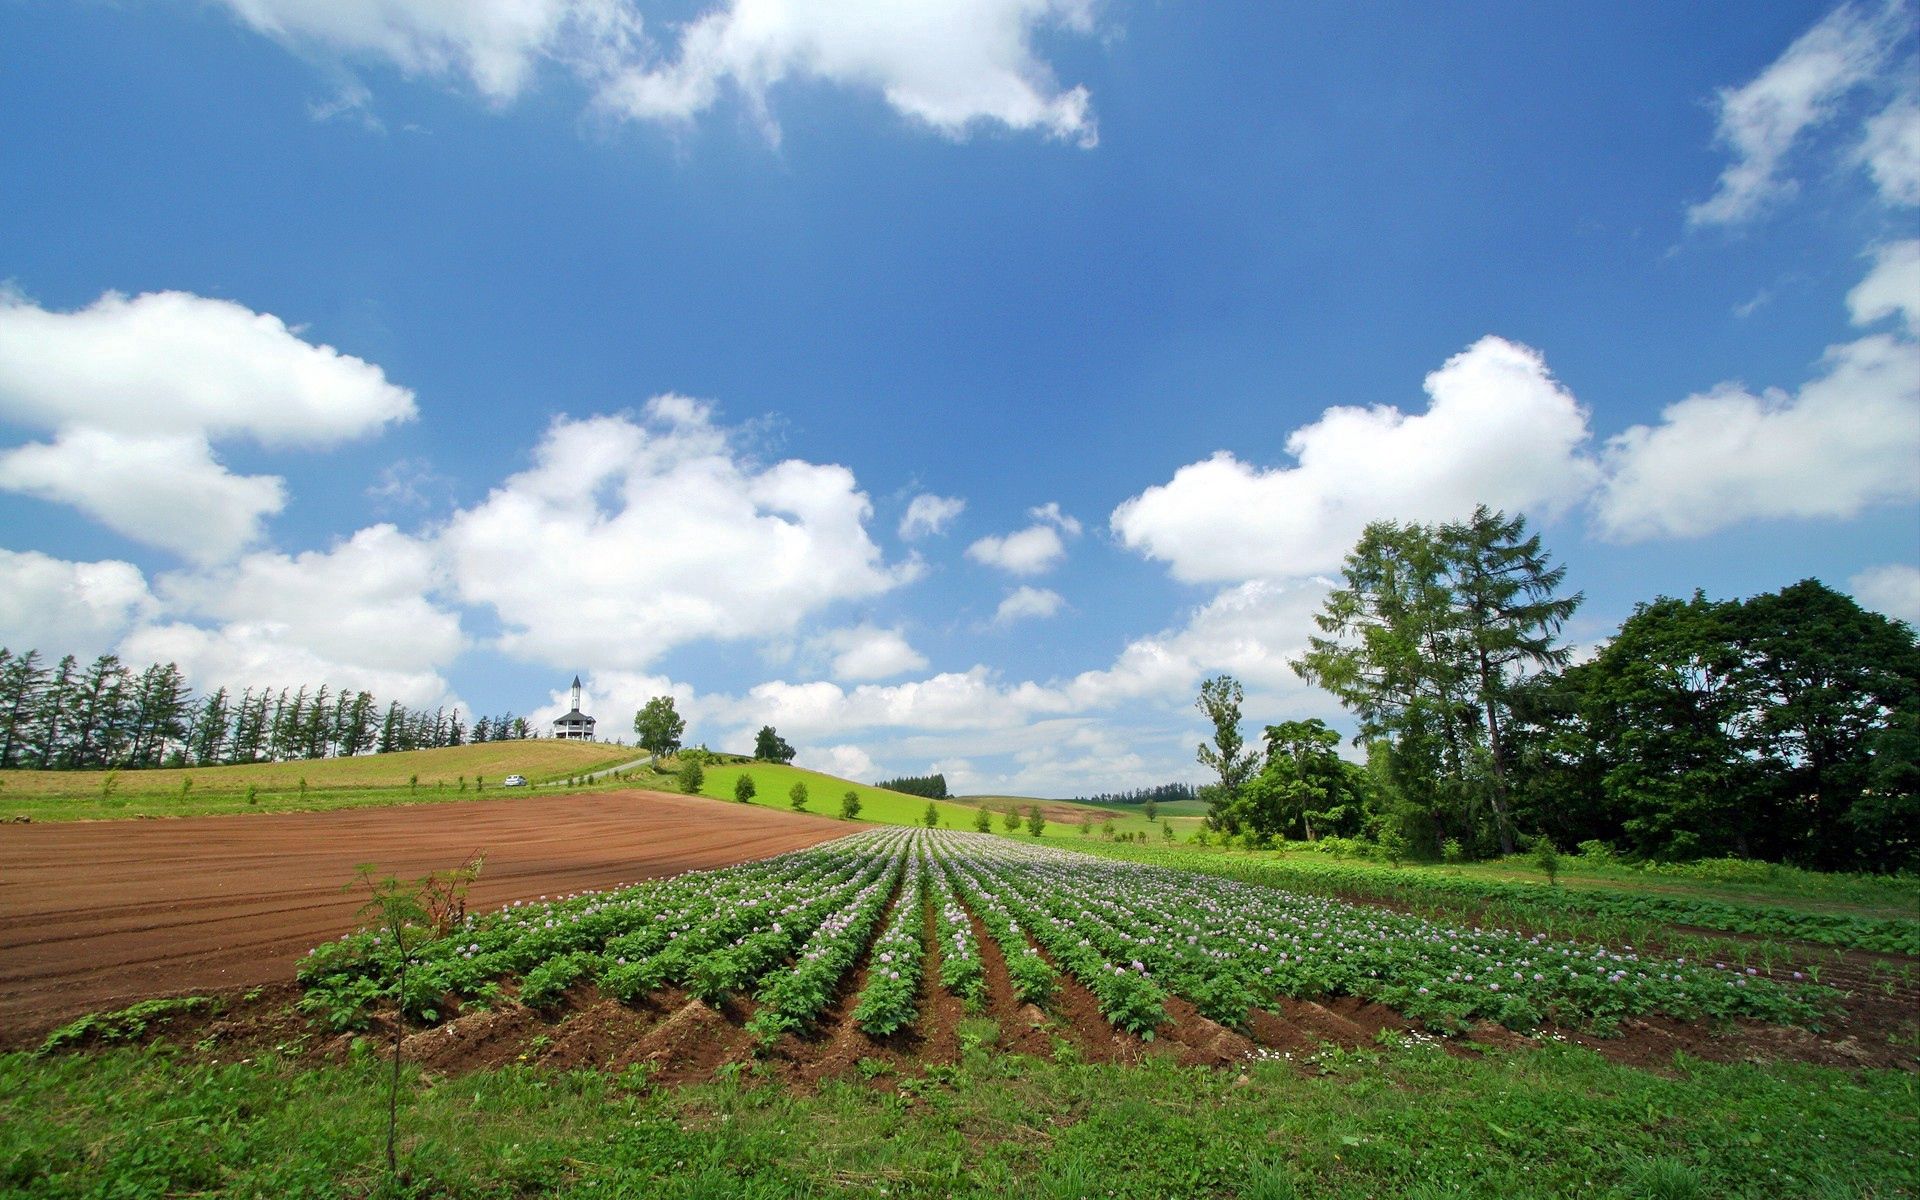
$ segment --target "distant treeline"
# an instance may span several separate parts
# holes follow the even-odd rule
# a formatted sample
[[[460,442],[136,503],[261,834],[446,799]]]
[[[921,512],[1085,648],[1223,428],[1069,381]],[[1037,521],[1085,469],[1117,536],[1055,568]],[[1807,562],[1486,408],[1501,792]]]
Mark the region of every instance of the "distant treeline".
[[[236,697],[224,686],[205,696],[195,695],[175,663],[151,665],[137,672],[112,655],[102,655],[83,668],[70,653],[49,669],[36,649],[19,654],[0,646],[0,768],[85,769],[199,766],[335,757],[530,737],[527,721],[511,713],[482,718],[469,728],[457,709],[412,709],[391,701],[383,709],[369,692],[318,686],[246,688]]]
[[[1198,789],[1192,784],[1175,782],[1120,792],[1102,793],[1091,796],[1069,798],[1069,802],[1105,806],[1120,806],[1143,805],[1148,803],[1163,804],[1198,799]]]
[[[934,799],[946,799],[949,795],[947,783],[942,773],[928,776],[907,776],[875,782],[874,787]]]

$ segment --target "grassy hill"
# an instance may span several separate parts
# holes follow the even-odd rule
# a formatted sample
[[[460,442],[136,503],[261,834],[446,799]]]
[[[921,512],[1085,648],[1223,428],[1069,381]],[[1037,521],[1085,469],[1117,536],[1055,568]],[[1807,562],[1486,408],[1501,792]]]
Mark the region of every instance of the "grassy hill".
[[[561,780],[633,761],[644,753],[634,748],[600,743],[532,739],[344,758],[212,767],[116,771],[0,771],[0,819],[24,816],[36,821],[345,807],[474,796],[483,786],[490,795],[508,774],[522,774],[535,784]]]
[[[861,800],[860,821],[896,825],[922,825],[928,802],[926,798],[882,789],[803,768],[763,762],[731,762],[707,766],[700,795],[732,802],[736,781],[743,773],[752,777],[756,789],[751,804],[778,809],[790,808],[789,793],[795,782],[805,782],[809,792],[807,812],[837,816],[842,796],[851,789]],[[1144,832],[1156,841],[1162,837],[1158,821],[1148,822],[1139,808],[1097,806],[1020,796],[968,796],[933,802],[942,828],[973,830],[978,810],[984,806],[993,813],[992,831],[1003,830],[1001,812],[1011,806],[1024,816],[1031,806],[1039,805],[1047,821],[1049,836],[1075,834],[1083,817],[1092,817],[1094,838],[1099,836],[1109,820],[1116,834]],[[641,772],[632,782],[639,785],[679,791],[676,767],[664,773]],[[1171,821],[1177,838],[1184,839],[1201,823],[1198,816],[1172,816]]]
[[[1084,818],[1091,818],[1096,833],[1102,831],[1106,822],[1112,822],[1116,834],[1146,832],[1157,841],[1161,836],[1159,826],[1162,818],[1170,821],[1177,837],[1183,839],[1201,825],[1206,806],[1198,801],[1159,805],[1154,821],[1147,821],[1141,805],[1095,805],[1072,801],[998,795],[954,797],[954,802],[974,809],[984,806],[997,812],[1011,805],[1023,813],[1032,805],[1039,804],[1052,832],[1075,829]]]

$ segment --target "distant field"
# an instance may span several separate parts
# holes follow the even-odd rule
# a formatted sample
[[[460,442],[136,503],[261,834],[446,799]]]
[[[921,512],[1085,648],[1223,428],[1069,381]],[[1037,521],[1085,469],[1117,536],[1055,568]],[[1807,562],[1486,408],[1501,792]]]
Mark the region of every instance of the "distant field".
[[[771,808],[790,809],[789,794],[795,782],[805,782],[809,790],[807,812],[837,817],[842,796],[852,789],[862,802],[858,820],[886,824],[921,824],[928,801],[923,798],[864,785],[819,772],[791,766],[760,762],[741,764],[708,766],[701,794],[732,802],[736,780],[742,773],[752,776],[757,791],[752,803]],[[971,828],[972,809],[950,802],[937,802],[942,828]],[[668,790],[678,790],[678,780],[672,775],[659,776],[649,785],[644,774],[635,782]]]
[[[1160,805],[1152,822],[1144,816],[1144,806],[1094,805],[1072,801],[1013,796],[984,795],[953,798],[955,802],[975,809],[982,805],[997,811],[1010,805],[1024,813],[1030,805],[1038,804],[1049,824],[1051,834],[1073,833],[1084,816],[1092,816],[1096,835],[1110,819],[1116,834],[1145,832],[1156,839],[1162,836],[1159,828],[1161,819],[1169,819],[1176,836],[1183,839],[1201,825],[1206,806],[1199,802],[1182,802],[1177,805]]]
[[[509,774],[521,774],[537,785],[631,762],[645,753],[634,748],[598,743],[533,739],[355,757],[230,766],[118,771],[0,771],[0,818],[23,815],[33,820],[98,819],[152,815],[182,816],[253,810],[276,811],[357,806],[459,795],[463,778],[469,796],[482,779],[490,792]],[[249,806],[244,797],[249,787],[256,789],[256,805]]]

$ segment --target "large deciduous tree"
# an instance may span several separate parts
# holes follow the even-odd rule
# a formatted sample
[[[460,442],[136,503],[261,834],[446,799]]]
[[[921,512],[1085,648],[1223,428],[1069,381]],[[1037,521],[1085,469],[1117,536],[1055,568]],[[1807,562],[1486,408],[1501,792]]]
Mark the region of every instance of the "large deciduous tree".
[[[1361,740],[1386,742],[1388,771],[1398,790],[1433,816],[1438,837],[1450,826],[1478,842],[1484,835],[1509,854],[1515,846],[1509,803],[1510,757],[1506,735],[1512,688],[1528,674],[1564,665],[1567,653],[1555,640],[1582,597],[1556,597],[1565,570],[1551,567],[1537,535],[1526,536],[1524,519],[1480,506],[1467,521],[1436,526],[1388,521],[1370,523],[1343,565],[1344,586],[1331,592],[1316,622],[1323,635],[1310,638],[1308,650],[1292,664],[1297,674],[1333,693],[1359,719]]]
[[[673,696],[655,696],[635,715],[633,727],[640,745],[657,758],[664,758],[679,749],[686,725],[685,719],[678,715]]]

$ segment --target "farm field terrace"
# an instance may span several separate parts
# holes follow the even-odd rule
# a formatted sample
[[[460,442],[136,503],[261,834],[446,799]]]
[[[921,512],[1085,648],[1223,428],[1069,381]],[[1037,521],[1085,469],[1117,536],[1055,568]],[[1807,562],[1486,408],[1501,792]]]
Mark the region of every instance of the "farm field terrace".
[[[521,774],[535,785],[550,784],[631,763],[645,755],[641,750],[609,744],[548,739],[521,739],[428,750],[243,765],[116,771],[0,770],[0,819],[43,821],[286,811],[311,811],[514,794],[498,787],[506,775]]]
[[[0,1057],[7,1099],[0,1169],[22,1195],[83,1194],[110,1177],[135,1190],[314,1195],[379,1191],[380,1081],[397,999],[406,1011],[405,1193],[475,1196],[539,1190],[576,1195],[1106,1195],[1913,1195],[1914,1074],[1911,1052],[1879,1055],[1880,1069],[1772,1061],[1828,1045],[1810,1029],[1842,1015],[1836,991],[1584,942],[1461,925],[1194,872],[1089,857],[1015,838],[877,828],[773,859],[476,915],[421,947],[403,995],[395,995],[395,948],[369,933],[322,944],[300,966],[301,988],[72,1026],[53,1055]],[[129,1036],[146,1050],[106,1048]]]

